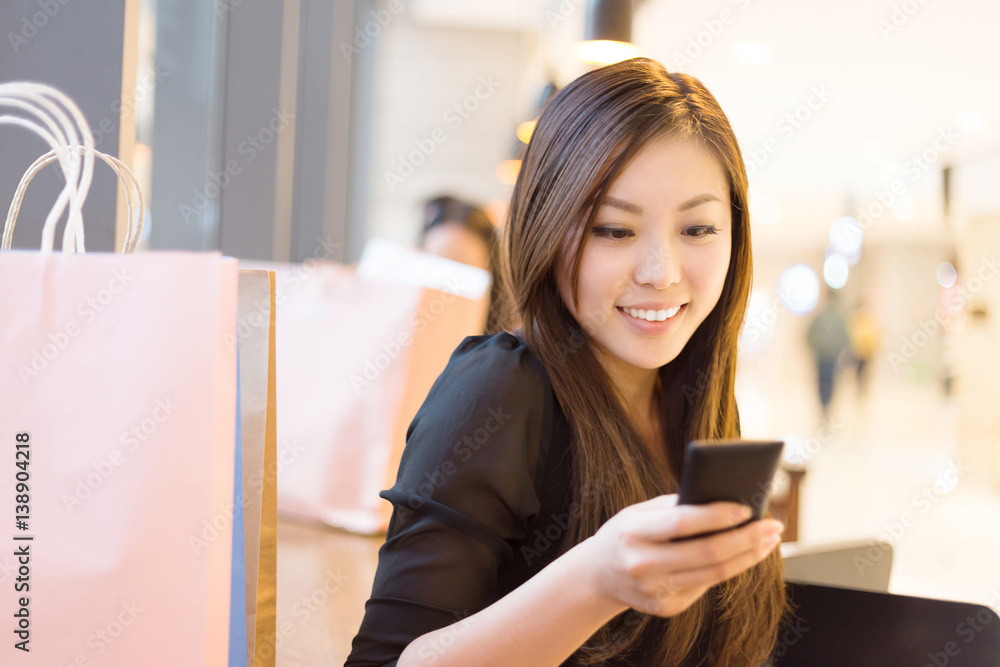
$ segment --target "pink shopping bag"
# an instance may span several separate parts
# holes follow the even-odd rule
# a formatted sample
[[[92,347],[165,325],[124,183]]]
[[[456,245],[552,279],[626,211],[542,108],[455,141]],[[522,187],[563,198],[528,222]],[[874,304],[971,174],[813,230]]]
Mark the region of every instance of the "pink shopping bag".
[[[278,430],[277,465],[279,514],[314,521],[362,534],[382,533],[388,525],[392,507],[377,495],[394,483],[410,422],[455,348],[468,335],[479,334],[486,315],[486,281],[473,289],[472,298],[421,285],[419,267],[398,279],[383,271],[380,279],[360,278],[353,267],[328,261],[301,265],[240,262],[242,266],[274,269],[277,277],[277,328],[281,333],[277,342]],[[448,274],[436,283],[459,292],[464,283]],[[404,268],[407,252],[393,258],[393,266]],[[464,276],[467,268],[455,266],[450,269]],[[455,263],[428,256],[428,262]],[[468,267],[475,278],[480,270]]]
[[[236,350],[225,341],[235,336],[237,263],[216,253],[52,254],[13,251],[0,254],[0,517],[6,515],[0,546],[0,665],[108,665],[133,666],[226,665],[227,659],[234,466]]]
[[[237,262],[215,253],[84,254],[82,209],[96,155],[109,164],[124,184],[128,223],[125,251],[133,250],[142,225],[143,197],[130,170],[115,158],[95,152],[87,124],[76,105],[59,91],[38,83],[0,83],[0,104],[17,112],[0,115],[0,123],[20,126],[39,134],[53,150],[30,166],[13,197],[0,246],[9,249],[21,199],[31,179],[46,163],[58,160],[66,183],[43,227],[41,252],[0,252],[0,512],[7,530],[0,530],[0,617],[0,665],[226,666],[229,640],[236,421],[236,360]],[[52,252],[56,222],[69,207],[62,247],[68,254]]]

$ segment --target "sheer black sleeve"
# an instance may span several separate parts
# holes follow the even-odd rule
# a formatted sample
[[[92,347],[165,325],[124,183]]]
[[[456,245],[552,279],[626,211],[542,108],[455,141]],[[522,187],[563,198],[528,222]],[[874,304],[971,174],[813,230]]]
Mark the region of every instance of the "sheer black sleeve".
[[[346,665],[393,665],[407,645],[417,637],[450,624],[492,603],[500,570],[516,556],[510,544],[523,539],[540,506],[538,485],[551,437],[553,402],[551,387],[540,363],[520,339],[505,332],[491,336],[467,337],[455,351],[411,423],[395,485],[379,495],[395,505],[385,544],[380,548],[378,568],[363,622]]]

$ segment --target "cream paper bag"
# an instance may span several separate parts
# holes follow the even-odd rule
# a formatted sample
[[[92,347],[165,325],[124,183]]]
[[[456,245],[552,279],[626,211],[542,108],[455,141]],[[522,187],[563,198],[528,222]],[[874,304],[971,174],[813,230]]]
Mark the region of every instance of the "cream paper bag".
[[[254,264],[275,270],[277,278],[278,376],[278,508],[281,515],[315,521],[366,535],[385,532],[392,508],[377,494],[394,483],[405,440],[406,429],[453,351],[466,336],[481,333],[487,306],[489,279],[484,271],[372,239],[358,268],[327,261],[302,264]]]
[[[273,271],[241,270],[239,276],[238,340],[240,372],[243,496],[242,501],[244,526],[246,622],[248,665],[259,667],[274,666],[275,659],[276,570],[277,566],[276,383],[275,275]]]

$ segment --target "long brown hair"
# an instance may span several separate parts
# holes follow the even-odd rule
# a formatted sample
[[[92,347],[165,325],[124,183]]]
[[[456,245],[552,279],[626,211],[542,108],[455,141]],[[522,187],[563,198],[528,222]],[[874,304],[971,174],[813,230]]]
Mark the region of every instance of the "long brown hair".
[[[658,61],[636,58],[585,73],[552,98],[543,109],[523,158],[502,237],[501,274],[510,308],[503,321],[508,330],[520,324],[525,341],[543,364],[572,431],[574,508],[564,550],[593,535],[606,520],[626,507],[664,493],[675,493],[684,445],[691,440],[740,437],[734,390],[737,341],[747,308],[752,272],[746,172],[735,135],[717,101],[698,79],[667,71]],[[624,409],[623,400],[590,347],[586,332],[567,309],[558,292],[556,276],[563,261],[569,266],[575,301],[581,256],[595,218],[615,179],[647,141],[666,134],[694,140],[717,157],[729,179],[733,226],[730,262],[720,299],[675,360],[660,368],[660,399],[670,477],[663,480]],[[760,564],[715,587],[684,612],[668,620],[631,609],[598,630],[574,656],[578,664],[595,664],[643,644],[656,646],[663,665],[677,665],[703,641],[717,665],[761,664],[771,652],[786,605],[778,550]]]

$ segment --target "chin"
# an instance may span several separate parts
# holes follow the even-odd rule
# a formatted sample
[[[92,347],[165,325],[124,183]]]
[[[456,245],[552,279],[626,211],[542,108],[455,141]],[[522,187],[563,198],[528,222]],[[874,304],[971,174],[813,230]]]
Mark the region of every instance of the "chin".
[[[678,357],[683,348],[679,349],[672,349],[666,350],[660,350],[644,352],[634,351],[630,354],[624,350],[619,358],[636,367],[650,370],[657,369],[668,364]]]

